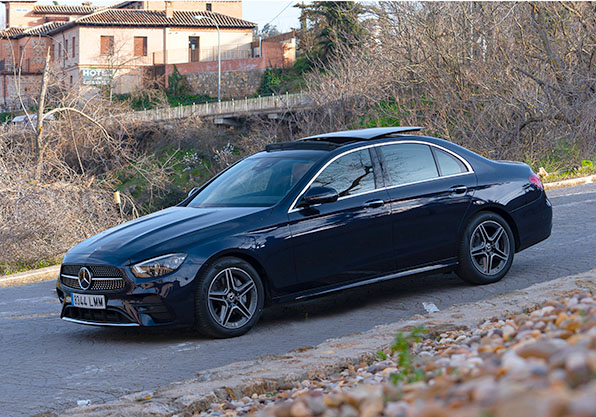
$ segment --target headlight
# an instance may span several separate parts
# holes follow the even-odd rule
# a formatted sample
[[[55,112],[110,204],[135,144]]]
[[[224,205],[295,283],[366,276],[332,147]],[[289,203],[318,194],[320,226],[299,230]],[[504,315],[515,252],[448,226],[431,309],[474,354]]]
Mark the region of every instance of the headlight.
[[[147,260],[132,266],[132,273],[138,278],[152,278],[165,275],[175,271],[182,265],[188,254],[179,253],[162,256]]]

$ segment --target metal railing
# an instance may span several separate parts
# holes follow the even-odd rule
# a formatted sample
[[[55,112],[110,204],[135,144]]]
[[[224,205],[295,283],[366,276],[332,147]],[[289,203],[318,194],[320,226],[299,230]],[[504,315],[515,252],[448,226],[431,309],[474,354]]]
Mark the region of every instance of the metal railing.
[[[182,106],[151,109],[127,113],[122,115],[125,120],[154,121],[183,118],[193,116],[240,116],[250,114],[257,114],[277,111],[297,109],[306,107],[311,103],[311,99],[306,94],[287,94],[244,99],[218,102],[210,102],[198,104],[194,103],[190,105]]]

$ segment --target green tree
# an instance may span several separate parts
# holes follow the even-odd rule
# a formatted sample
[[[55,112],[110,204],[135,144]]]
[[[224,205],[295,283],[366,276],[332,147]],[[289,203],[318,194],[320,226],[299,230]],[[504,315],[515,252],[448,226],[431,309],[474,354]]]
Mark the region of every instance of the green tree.
[[[297,5],[301,10],[301,22],[302,26],[299,36],[300,46],[311,62],[319,61],[324,65],[328,64],[336,52],[341,46],[353,47],[359,44],[365,32],[360,20],[366,10],[365,6],[355,2],[343,1],[316,1],[308,5],[301,4]]]
[[[184,97],[189,94],[191,90],[188,82],[185,77],[181,75],[176,66],[174,64],[173,72],[168,78],[168,83],[167,94],[170,99],[179,99]]]

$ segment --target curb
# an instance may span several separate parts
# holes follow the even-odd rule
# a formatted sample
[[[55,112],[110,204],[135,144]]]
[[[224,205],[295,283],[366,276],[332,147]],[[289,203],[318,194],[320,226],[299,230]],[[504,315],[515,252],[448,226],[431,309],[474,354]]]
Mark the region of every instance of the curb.
[[[185,415],[199,412],[215,402],[222,402],[241,398],[247,396],[285,389],[306,379],[328,376],[351,365],[359,366],[374,361],[377,350],[385,349],[399,331],[406,331],[415,326],[424,325],[429,331],[431,337],[447,330],[462,329],[477,325],[490,318],[516,314],[529,310],[549,299],[565,296],[577,290],[586,291],[596,291],[596,268],[594,270],[533,285],[528,288],[494,296],[483,301],[453,306],[447,310],[435,312],[424,316],[418,315],[392,324],[377,326],[366,332],[328,340],[318,346],[298,348],[283,355],[269,355],[256,360],[234,363],[219,368],[203,371],[195,379],[171,384],[149,391],[133,393],[104,404],[81,406],[59,413],[64,416],[101,417],[116,416],[162,416]],[[58,415],[53,413],[42,413],[46,417]]]
[[[60,265],[56,265],[35,270],[18,273],[5,276],[0,276],[0,288],[4,287],[17,286],[51,280],[53,280],[57,278],[60,271]]]
[[[596,182],[596,175],[572,179],[559,181],[550,183],[544,183],[544,189],[547,190],[570,187],[580,185]]]

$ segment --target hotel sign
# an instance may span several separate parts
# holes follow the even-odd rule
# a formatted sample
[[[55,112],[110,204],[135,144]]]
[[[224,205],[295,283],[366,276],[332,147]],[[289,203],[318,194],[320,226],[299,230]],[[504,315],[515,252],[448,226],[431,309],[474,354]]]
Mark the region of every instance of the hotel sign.
[[[87,85],[109,85],[113,75],[114,71],[110,69],[82,69],[81,72],[81,80],[82,84]]]

